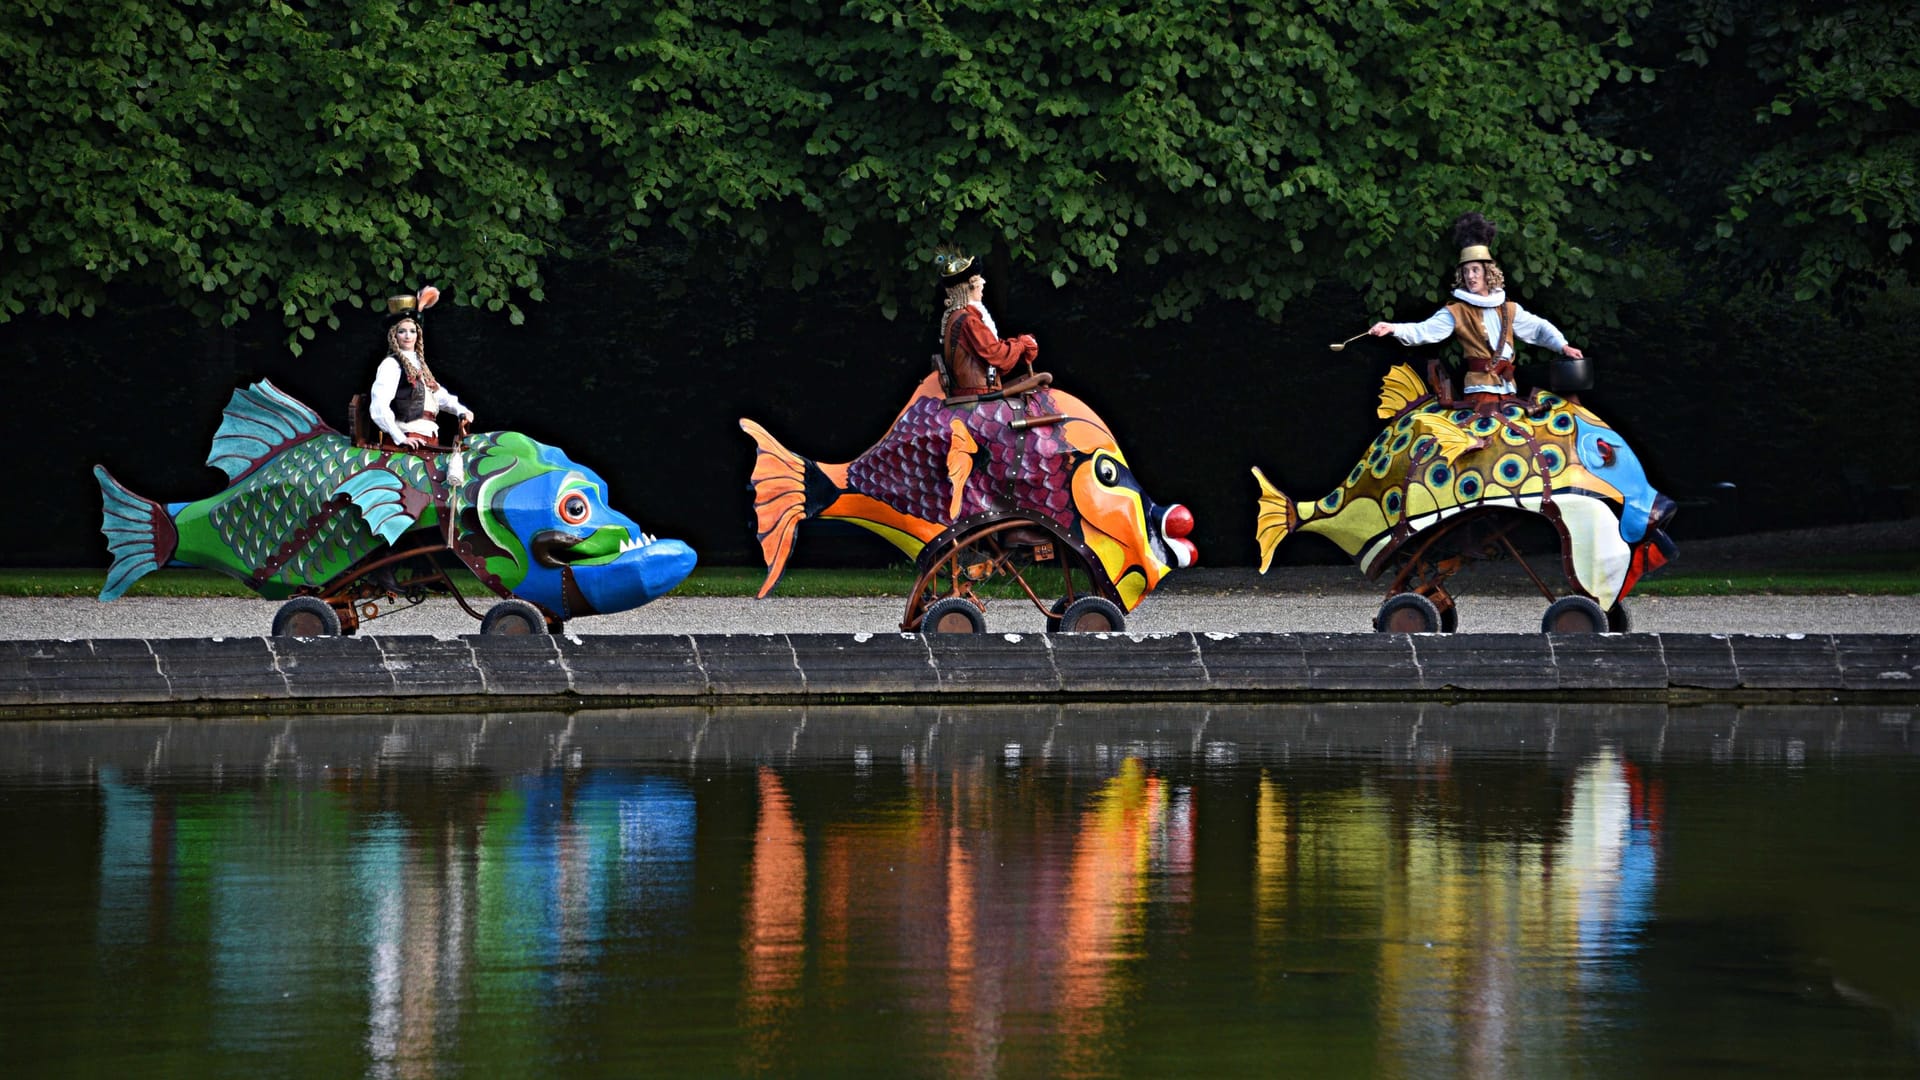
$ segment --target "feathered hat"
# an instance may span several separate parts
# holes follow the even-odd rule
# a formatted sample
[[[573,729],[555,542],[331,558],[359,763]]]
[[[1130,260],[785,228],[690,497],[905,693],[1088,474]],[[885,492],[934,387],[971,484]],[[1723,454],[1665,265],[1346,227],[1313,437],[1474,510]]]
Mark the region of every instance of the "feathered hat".
[[[411,318],[419,322],[422,314],[436,303],[441,293],[437,287],[429,285],[422,288],[415,294],[389,297],[386,302],[385,327],[390,328],[403,320]]]
[[[942,290],[961,284],[983,269],[982,261],[953,245],[943,245],[934,252],[934,265],[939,278],[939,285]]]
[[[1454,238],[1460,249],[1458,263],[1478,262],[1494,262],[1489,246],[1496,235],[1497,227],[1480,212],[1467,212],[1457,219],[1454,228]]]

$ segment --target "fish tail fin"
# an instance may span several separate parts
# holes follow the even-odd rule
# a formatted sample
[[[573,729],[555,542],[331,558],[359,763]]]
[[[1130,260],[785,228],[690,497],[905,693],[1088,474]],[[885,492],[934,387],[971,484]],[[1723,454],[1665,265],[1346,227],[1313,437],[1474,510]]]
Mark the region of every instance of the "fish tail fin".
[[[1256,538],[1261,554],[1260,572],[1264,574],[1270,567],[1274,552],[1278,545],[1297,528],[1299,517],[1292,500],[1270,482],[1256,466],[1251,470],[1261,489],[1256,526]]]
[[[102,531],[113,559],[99,597],[100,601],[110,601],[122,596],[134,582],[171,559],[178,543],[178,534],[172,518],[164,506],[129,491],[102,467],[96,466],[93,471],[102,493],[103,507]]]
[[[756,533],[769,573],[757,596],[764,599],[772,590],[791,556],[799,523],[830,505],[840,493],[840,487],[813,461],[787,449],[760,425],[743,418],[739,426],[756,441],[757,451],[749,488],[753,492]]]

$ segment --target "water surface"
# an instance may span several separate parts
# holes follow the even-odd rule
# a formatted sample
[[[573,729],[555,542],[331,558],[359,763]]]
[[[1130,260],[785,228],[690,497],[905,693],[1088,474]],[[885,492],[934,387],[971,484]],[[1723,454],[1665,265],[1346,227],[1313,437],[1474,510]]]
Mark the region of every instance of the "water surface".
[[[1911,709],[1697,708],[1537,705],[671,710],[480,716],[41,722],[1,725],[0,1042],[11,1073],[242,1075],[1398,1075],[1899,1074],[1920,1070],[1920,841],[1914,826],[1920,738]]]

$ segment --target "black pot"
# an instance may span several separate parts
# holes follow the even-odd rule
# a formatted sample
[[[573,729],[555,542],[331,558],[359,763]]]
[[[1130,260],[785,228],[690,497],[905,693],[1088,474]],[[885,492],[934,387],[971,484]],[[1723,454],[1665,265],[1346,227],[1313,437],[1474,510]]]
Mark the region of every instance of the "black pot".
[[[1550,384],[1553,393],[1570,393],[1591,389],[1594,381],[1591,363],[1587,360],[1562,356],[1551,359]]]

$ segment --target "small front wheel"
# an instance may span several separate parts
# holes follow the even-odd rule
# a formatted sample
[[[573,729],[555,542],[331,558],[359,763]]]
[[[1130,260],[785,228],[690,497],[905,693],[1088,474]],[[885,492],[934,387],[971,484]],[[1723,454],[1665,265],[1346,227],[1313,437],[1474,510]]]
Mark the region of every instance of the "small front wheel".
[[[1099,596],[1083,596],[1067,606],[1059,617],[1058,632],[1071,633],[1087,633],[1118,632],[1124,630],[1125,616],[1121,609],[1111,601]]]
[[[341,636],[342,625],[338,612],[329,604],[317,597],[304,595],[291,598],[278,609],[273,619],[271,634],[276,637],[298,637],[305,638]]]
[[[1609,624],[1607,615],[1594,600],[1584,596],[1573,595],[1560,598],[1550,605],[1542,619],[1542,631],[1546,633],[1574,634],[1579,633],[1604,633],[1609,631]]]
[[[482,620],[480,630],[481,635],[524,636],[548,633],[548,625],[544,614],[534,605],[527,601],[519,599],[506,599],[490,608]]]
[[[922,634],[960,633],[977,634],[985,632],[984,615],[970,600],[960,597],[947,597],[936,601],[928,607],[921,621],[920,630]]]
[[[1442,632],[1444,628],[1442,617],[1436,605],[1424,595],[1412,591],[1390,596],[1381,606],[1374,621],[1375,631],[1390,633],[1427,633]]]
[[[1046,633],[1059,633],[1061,629],[1061,618],[1071,601],[1069,597],[1062,596],[1054,601],[1047,610],[1046,617]]]

